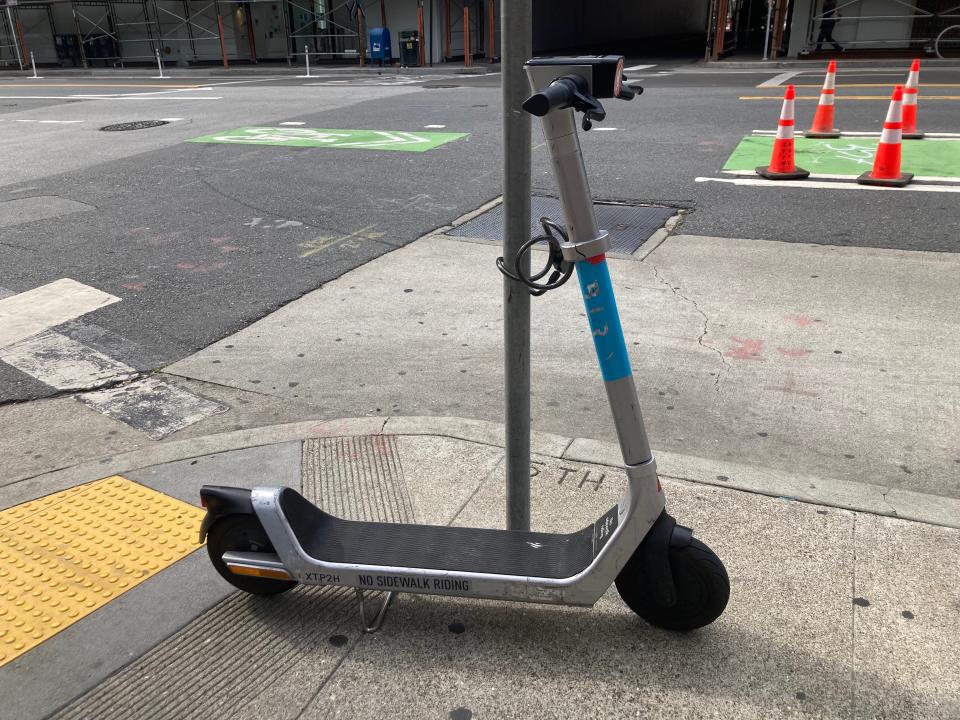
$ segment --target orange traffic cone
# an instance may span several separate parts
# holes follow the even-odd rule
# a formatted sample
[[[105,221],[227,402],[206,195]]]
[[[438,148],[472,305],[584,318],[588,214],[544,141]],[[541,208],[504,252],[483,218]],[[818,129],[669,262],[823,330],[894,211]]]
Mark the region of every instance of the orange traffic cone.
[[[830,60],[820,97],[811,128],[804,133],[804,137],[819,138],[840,138],[840,131],[834,127],[834,107],[835,93],[836,61]]]
[[[906,186],[913,178],[913,174],[900,172],[901,162],[901,138],[903,125],[902,118],[903,86],[897,85],[894,90],[876,153],[873,170],[858,177],[857,182],[861,184],[900,187]]]
[[[765,178],[777,180],[800,179],[808,177],[809,172],[795,166],[794,151],[794,115],[795,89],[793,85],[787,85],[776,137],[774,142],[770,165],[756,168],[757,174]]]
[[[924,133],[917,130],[917,107],[920,63],[919,59],[915,59],[912,64],[910,72],[904,90],[903,117],[903,139],[920,139],[924,138]]]

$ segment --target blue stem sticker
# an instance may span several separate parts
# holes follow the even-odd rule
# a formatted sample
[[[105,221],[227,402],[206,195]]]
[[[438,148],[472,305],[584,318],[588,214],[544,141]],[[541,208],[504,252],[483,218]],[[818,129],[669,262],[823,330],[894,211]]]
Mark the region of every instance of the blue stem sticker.
[[[601,371],[604,381],[609,382],[629,376],[632,372],[611,282],[607,263],[604,259],[595,264],[587,260],[576,263],[578,277]]]

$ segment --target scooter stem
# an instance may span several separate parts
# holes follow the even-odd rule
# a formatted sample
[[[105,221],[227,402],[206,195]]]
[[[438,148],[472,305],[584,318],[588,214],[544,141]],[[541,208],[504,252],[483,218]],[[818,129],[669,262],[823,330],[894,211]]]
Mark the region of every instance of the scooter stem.
[[[577,271],[598,358],[624,461],[627,466],[635,466],[649,461],[652,456],[644,424],[604,252],[608,246],[607,236],[598,228],[572,107],[550,111],[541,118],[545,138],[552,161],[570,242],[582,249],[575,266]]]

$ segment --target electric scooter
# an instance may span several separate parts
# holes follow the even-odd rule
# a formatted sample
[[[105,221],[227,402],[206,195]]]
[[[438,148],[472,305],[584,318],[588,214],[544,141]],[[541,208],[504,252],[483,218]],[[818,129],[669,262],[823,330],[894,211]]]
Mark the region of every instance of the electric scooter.
[[[625,84],[622,56],[589,56],[529,60],[525,67],[534,93],[523,105],[525,111],[542,118],[543,130],[555,169],[566,226],[542,218],[544,234],[523,243],[511,265],[498,258],[500,271],[525,284],[534,296],[561,286],[576,271],[622,453],[629,486],[620,501],[589,526],[569,534],[343,520],[315,506],[291,488],[264,486],[252,490],[204,485],[200,497],[207,512],[200,531],[215,569],[232,585],[251,594],[270,595],[285,592],[298,584],[355,587],[366,631],[377,630],[394,593],[403,592],[592,607],[613,583],[630,609],[654,626],[685,632],[709,624],[721,615],[729,598],[729,579],[720,559],[665,511],[665,500],[646,433],[605,256],[610,244],[608,233],[597,226],[574,117],[581,112],[584,132],[606,115],[601,98],[632,99],[638,90]],[[525,257],[536,244],[547,244],[547,261],[541,272],[530,273]],[[382,605],[370,621],[363,603],[367,591],[388,591]]]

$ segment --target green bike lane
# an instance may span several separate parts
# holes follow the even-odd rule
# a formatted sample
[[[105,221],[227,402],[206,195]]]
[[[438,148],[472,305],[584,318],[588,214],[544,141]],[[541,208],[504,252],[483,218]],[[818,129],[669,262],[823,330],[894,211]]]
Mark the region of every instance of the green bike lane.
[[[795,142],[795,159],[798,166],[810,171],[812,177],[843,178],[855,178],[873,166],[879,137],[842,137],[834,139],[819,139],[796,137]],[[918,180],[960,181],[960,139],[931,139],[903,140],[901,168],[915,175]],[[755,175],[755,167],[769,164],[774,140],[773,135],[754,135],[743,138],[726,161],[722,169],[726,173]]]

